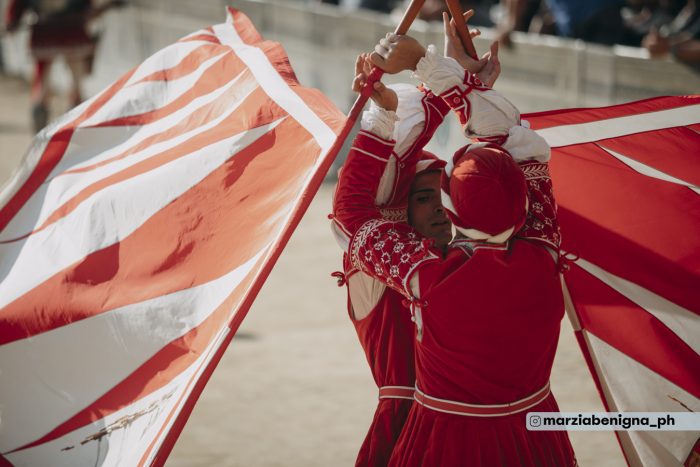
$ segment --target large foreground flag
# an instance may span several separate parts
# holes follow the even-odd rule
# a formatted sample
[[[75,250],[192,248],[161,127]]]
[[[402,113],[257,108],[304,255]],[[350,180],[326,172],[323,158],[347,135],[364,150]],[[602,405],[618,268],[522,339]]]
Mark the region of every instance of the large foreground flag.
[[[563,249],[578,257],[564,279],[569,298],[567,306],[578,340],[605,404],[610,411],[637,412],[655,411],[668,412],[700,412],[700,96],[659,98],[606,108],[562,110],[525,116],[554,149],[551,167],[563,238]],[[697,432],[661,431],[618,432],[618,438],[628,463],[633,466],[677,466],[700,462]]]
[[[300,87],[279,43],[265,42],[245,16],[231,9],[226,22],[193,34],[155,54],[88,102],[69,112],[37,136],[22,164],[0,194],[0,464],[61,466],[162,464],[211,372],[318,187],[337,150],[336,138],[346,119],[320,92]]]

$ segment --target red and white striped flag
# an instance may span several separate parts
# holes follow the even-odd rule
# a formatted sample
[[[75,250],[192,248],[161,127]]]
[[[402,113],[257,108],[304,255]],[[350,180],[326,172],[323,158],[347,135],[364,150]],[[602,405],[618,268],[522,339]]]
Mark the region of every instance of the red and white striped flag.
[[[580,257],[564,277],[570,298],[567,306],[578,340],[605,404],[610,411],[631,412],[700,412],[700,96],[659,98],[606,108],[562,110],[524,116],[553,147],[551,170],[559,211],[564,250]],[[700,461],[697,431],[618,431],[618,438],[629,465],[659,466],[690,465],[691,456]]]
[[[96,96],[60,118],[36,137],[22,164],[0,195],[0,464],[68,466],[163,464],[195,401],[330,166],[345,117],[320,92],[300,87],[280,44],[264,41],[244,14],[231,9],[226,22],[188,36],[157,53]]]

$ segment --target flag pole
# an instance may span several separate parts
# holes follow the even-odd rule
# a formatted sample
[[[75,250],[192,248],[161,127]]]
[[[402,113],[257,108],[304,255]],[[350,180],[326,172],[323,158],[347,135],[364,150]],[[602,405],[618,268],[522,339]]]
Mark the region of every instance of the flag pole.
[[[336,144],[331,151],[332,154],[337,144],[339,150],[349,134],[365,104],[371,95],[374,83],[380,80],[383,74],[383,70],[373,67],[364,86],[350,110],[348,114],[348,119],[337,139]],[[425,1],[426,0],[412,0],[395,30],[394,33],[398,35],[405,35],[418,14]],[[331,157],[335,158],[336,154]]]
[[[164,438],[160,446],[156,446],[157,440],[153,442],[140,462],[138,467],[143,467],[152,450],[157,449],[150,462],[150,467],[163,467],[193,409],[195,404],[224,354],[257,294],[290,237],[324,178],[353,127],[358,116],[371,94],[372,84],[381,78],[383,71],[374,67],[364,89],[355,102],[344,125],[303,195],[308,200],[303,207],[297,207],[290,223],[272,249],[269,260],[261,271],[257,279],[251,286],[251,291],[242,302],[238,312],[229,325],[229,331],[224,337],[222,343],[216,350],[211,359],[206,365],[198,380],[194,383],[189,397],[185,400],[179,414],[171,413],[168,418],[175,416],[171,429]],[[405,34],[417,16],[425,0],[412,0],[396,30],[395,34]]]
[[[459,0],[446,0],[447,7],[455,23],[455,28],[458,36],[465,50],[470,57],[476,60],[479,59],[470,34],[465,21],[463,19],[463,12]]]

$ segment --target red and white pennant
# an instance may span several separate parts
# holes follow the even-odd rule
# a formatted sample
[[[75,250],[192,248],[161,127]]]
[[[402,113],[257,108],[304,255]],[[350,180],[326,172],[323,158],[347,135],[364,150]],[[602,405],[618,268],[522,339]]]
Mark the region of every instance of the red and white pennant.
[[[580,344],[605,404],[610,411],[633,412],[700,412],[700,236],[700,96],[658,98],[606,108],[561,110],[523,116],[553,146],[551,172],[558,204],[564,250],[579,257],[564,278],[569,297],[568,310]],[[661,431],[616,432],[628,462],[631,466],[690,465],[692,457],[699,458],[698,432]]]
[[[207,379],[320,184],[334,157],[331,150],[346,119],[320,92],[299,86],[281,45],[263,40],[247,17],[231,9],[226,22],[188,36],[157,53],[103,91],[39,133],[22,164],[0,196],[0,462],[24,465],[131,465],[162,464]]]

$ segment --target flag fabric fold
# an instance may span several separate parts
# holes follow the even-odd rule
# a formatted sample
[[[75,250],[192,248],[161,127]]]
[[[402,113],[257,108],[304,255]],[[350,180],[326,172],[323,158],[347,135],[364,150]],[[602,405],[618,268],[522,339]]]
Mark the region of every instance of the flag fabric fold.
[[[22,163],[0,194],[0,462],[22,465],[162,465],[201,390],[332,163],[345,118],[321,92],[300,86],[280,44],[264,40],[244,14],[229,8],[226,22],[194,33],[158,52],[93,98],[59,118],[36,137]]]
[[[558,204],[564,250],[570,259],[570,271],[563,275],[568,301],[567,308],[578,340],[606,408],[616,412],[698,412],[700,407],[700,239],[700,96],[658,98],[605,108],[560,110],[523,116],[552,146],[551,172]],[[698,431],[616,432],[628,464],[633,466],[686,465],[699,460]]]

